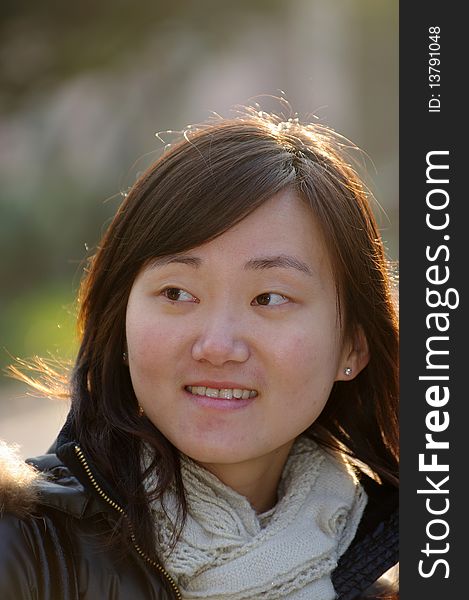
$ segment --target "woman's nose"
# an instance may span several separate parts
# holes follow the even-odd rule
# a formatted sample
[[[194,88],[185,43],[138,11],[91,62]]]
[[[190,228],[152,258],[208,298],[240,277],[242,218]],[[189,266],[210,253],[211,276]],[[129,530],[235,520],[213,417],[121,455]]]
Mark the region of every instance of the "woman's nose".
[[[198,361],[205,361],[209,362],[215,366],[221,366],[228,361],[243,362],[249,358],[250,352],[248,343],[244,336],[241,332],[242,328],[240,320],[226,315],[212,315],[203,326],[192,347],[192,357]]]

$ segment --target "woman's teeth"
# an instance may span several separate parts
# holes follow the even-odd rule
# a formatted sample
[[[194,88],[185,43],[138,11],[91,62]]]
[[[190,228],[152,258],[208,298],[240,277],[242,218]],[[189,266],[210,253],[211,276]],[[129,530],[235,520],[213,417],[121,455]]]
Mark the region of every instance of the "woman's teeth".
[[[248,389],[228,388],[216,389],[203,386],[185,386],[185,389],[195,395],[206,396],[211,398],[232,399],[232,398],[239,399],[245,399],[257,397],[257,391]]]

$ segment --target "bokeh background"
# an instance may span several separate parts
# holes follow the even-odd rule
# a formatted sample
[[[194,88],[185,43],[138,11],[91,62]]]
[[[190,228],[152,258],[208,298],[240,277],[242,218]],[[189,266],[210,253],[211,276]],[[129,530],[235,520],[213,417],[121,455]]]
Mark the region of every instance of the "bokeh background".
[[[377,199],[376,212],[390,260],[398,260],[398,2],[391,0],[197,0],[111,0],[71,2],[4,0],[0,9],[0,370],[0,438],[18,443],[23,457],[46,451],[67,413],[68,401],[30,396],[25,385],[12,382],[2,371],[17,357],[27,359],[36,355],[53,359],[72,359],[76,351],[75,324],[75,296],[84,266],[125,192],[142,170],[158,157],[164,146],[155,133],[181,129],[217,113],[227,117],[234,105],[258,102],[263,110],[279,110],[284,97],[301,119],[313,115],[357,144],[363,151],[361,158],[369,187]]]

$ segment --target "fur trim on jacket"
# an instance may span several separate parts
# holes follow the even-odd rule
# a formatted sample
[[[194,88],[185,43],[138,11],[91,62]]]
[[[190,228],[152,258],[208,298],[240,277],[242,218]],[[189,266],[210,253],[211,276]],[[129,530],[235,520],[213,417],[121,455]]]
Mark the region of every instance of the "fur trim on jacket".
[[[11,513],[20,518],[24,517],[32,513],[34,507],[37,503],[39,498],[39,483],[46,479],[44,475],[22,460],[19,456],[18,451],[18,447],[13,445],[7,445],[4,441],[0,440],[0,515],[7,512]]]

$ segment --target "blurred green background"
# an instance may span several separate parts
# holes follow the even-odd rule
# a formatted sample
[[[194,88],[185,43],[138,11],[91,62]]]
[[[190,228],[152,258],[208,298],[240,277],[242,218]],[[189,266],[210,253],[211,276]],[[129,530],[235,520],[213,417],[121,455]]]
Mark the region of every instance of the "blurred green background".
[[[382,208],[376,211],[390,259],[398,259],[398,3],[393,1],[359,0],[201,0],[143,1],[113,0],[69,2],[3,1],[0,16],[0,369],[17,357],[43,356],[73,358],[75,351],[75,298],[85,258],[91,254],[125,192],[142,170],[158,157],[164,145],[154,136],[159,131],[176,130],[209,117],[212,111],[228,116],[233,105],[258,101],[264,111],[279,108],[280,104],[267,96],[284,96],[302,119],[312,114],[356,143],[366,154],[367,182]],[[0,438],[5,435],[6,404],[11,407],[12,385],[4,375],[0,379]]]

